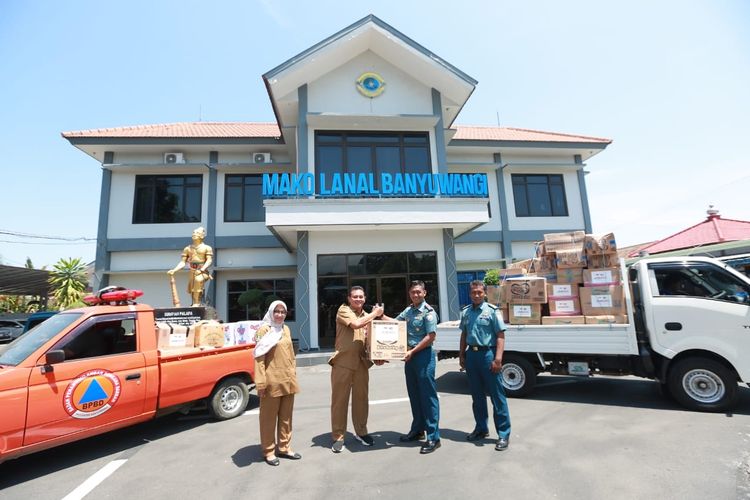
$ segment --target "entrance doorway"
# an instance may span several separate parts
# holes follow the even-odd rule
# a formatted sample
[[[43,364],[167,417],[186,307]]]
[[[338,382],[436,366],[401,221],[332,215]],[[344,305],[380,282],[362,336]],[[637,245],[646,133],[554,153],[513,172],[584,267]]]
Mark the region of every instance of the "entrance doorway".
[[[436,252],[402,252],[398,253],[318,255],[318,331],[320,347],[332,347],[335,341],[336,315],[339,306],[346,301],[349,288],[356,285],[364,287],[366,296],[365,311],[369,312],[375,303],[383,303],[387,315],[396,316],[409,304],[408,289],[409,283],[414,280],[424,281],[428,292],[427,300],[437,311],[439,307],[439,294]]]

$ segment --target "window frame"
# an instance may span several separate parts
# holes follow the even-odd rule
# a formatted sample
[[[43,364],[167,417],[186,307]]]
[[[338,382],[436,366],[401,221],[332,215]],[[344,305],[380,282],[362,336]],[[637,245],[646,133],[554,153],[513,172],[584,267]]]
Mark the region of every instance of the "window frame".
[[[567,191],[566,193],[564,174],[521,173],[511,173],[511,188],[513,195],[515,217],[568,217],[570,212],[567,201]],[[550,214],[538,214],[532,213],[532,207],[536,206],[531,201],[530,197],[528,177],[542,178],[546,178],[544,185],[547,191],[547,199],[550,209]],[[555,196],[550,186],[559,186],[561,189],[562,200],[561,201],[564,208],[564,213],[555,213]],[[516,186],[520,186],[524,189],[525,213],[519,213],[520,197],[516,195]]]
[[[385,172],[378,169],[377,154],[377,147],[390,146],[399,148],[399,161],[398,170],[388,171],[392,173],[413,173],[417,171],[407,169],[407,150],[423,150],[427,161],[424,172],[417,173],[432,173],[432,156],[429,132],[391,131],[354,131],[332,130],[316,130],[314,138],[315,170],[316,174],[325,172],[319,162],[321,155],[320,151],[322,147],[329,147],[336,146],[340,148],[342,167],[340,173],[362,173],[350,166],[348,161],[349,153],[349,148],[370,148],[370,173],[375,174],[376,183],[379,187],[380,173]],[[368,141],[364,139],[369,137],[386,139],[390,138],[396,140],[394,142],[380,141],[376,140]],[[338,136],[338,140],[321,141],[320,136]],[[419,139],[419,142],[410,142],[409,139]],[[364,140],[356,140],[361,137]]]
[[[278,277],[276,278],[259,278],[237,279],[231,279],[227,280],[227,316],[230,315],[231,309],[234,304],[233,299],[235,295],[238,297],[243,293],[254,288],[260,289],[264,293],[268,291],[258,287],[254,287],[249,284],[255,282],[272,282],[273,286],[271,294],[279,297],[278,290],[291,294],[292,300],[285,301],[287,308],[287,316],[284,322],[292,322],[296,321],[296,310],[294,301],[296,285],[294,277]],[[237,282],[244,283],[245,290],[239,293],[231,290],[232,284]],[[245,319],[240,321],[256,321],[261,319],[267,310],[263,310],[260,318],[254,319],[249,319],[248,308],[250,306],[245,306]],[[291,282],[291,288],[280,288],[277,283],[281,281],[287,281]]]
[[[203,209],[203,174],[145,174],[135,176],[132,217],[132,224],[164,224],[187,223],[199,223],[202,221]],[[182,189],[180,212],[182,216],[180,220],[161,221],[157,220],[156,186],[159,179],[165,179],[167,178],[182,178],[183,182]],[[149,220],[138,220],[139,189],[149,189],[153,190],[150,201],[151,205]],[[198,187],[198,200],[199,212],[197,220],[189,220],[185,211],[188,189]],[[189,178],[194,178],[200,181],[196,184],[189,184]],[[145,186],[140,183],[147,181],[151,181],[150,185]]]
[[[263,204],[262,188],[263,184],[263,174],[257,173],[244,173],[240,174],[226,174],[224,177],[224,212],[223,221],[227,223],[265,222],[265,208]],[[251,220],[245,219],[245,190],[249,187],[246,183],[247,178],[253,178],[257,179],[257,183],[260,205],[260,218]],[[241,178],[242,182],[238,185],[241,189],[240,205],[240,210],[241,216],[240,220],[228,220],[229,199],[228,192],[230,185],[229,180],[234,178]]]

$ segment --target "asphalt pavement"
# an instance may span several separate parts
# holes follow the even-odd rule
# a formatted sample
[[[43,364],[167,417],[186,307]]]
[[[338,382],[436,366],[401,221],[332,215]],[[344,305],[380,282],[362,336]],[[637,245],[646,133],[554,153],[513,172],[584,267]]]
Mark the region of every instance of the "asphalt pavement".
[[[509,399],[512,422],[510,448],[503,452],[494,451],[495,433],[481,443],[469,443],[464,438],[474,427],[467,381],[454,359],[438,362],[442,447],[430,455],[419,455],[419,443],[400,444],[398,436],[408,430],[411,418],[401,363],[373,367],[370,373],[370,407],[369,428],[376,445],[367,449],[348,435],[343,453],[330,452],[330,369],[326,364],[297,368],[302,391],[295,401],[293,448],[304,456],[300,461],[283,460],[279,467],[270,467],[262,461],[258,434],[257,397],[253,395],[248,413],[230,421],[215,422],[199,411],[186,416],[175,415],[0,464],[0,499],[136,498],[140,500],[172,498],[242,499],[247,498],[420,498],[499,497],[549,499],[726,499],[749,498],[750,389],[741,386],[738,406],[731,414],[692,413],[659,396],[655,382],[633,378],[589,378],[540,376],[536,391],[526,399]]]

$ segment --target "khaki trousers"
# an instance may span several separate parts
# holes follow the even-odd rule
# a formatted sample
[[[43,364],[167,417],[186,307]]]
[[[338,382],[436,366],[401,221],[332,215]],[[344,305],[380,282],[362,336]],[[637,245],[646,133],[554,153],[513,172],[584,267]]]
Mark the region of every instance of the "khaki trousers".
[[[292,418],[294,399],[294,394],[284,395],[286,396],[274,397],[267,396],[260,399],[260,409],[259,414],[261,449],[264,457],[274,455],[277,447],[279,453],[289,453],[292,433]]]
[[[355,432],[359,435],[368,435],[367,426],[369,407],[368,393],[369,379],[369,369],[364,363],[360,362],[356,370],[333,365],[331,373],[331,383],[332,389],[331,412],[332,440],[336,441],[344,438],[347,427],[347,417],[350,394],[352,398],[352,420]]]

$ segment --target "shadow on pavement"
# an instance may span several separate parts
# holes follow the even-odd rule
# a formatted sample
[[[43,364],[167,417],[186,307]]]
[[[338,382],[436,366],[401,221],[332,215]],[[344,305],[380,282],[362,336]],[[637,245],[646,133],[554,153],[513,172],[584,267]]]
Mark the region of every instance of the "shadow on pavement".
[[[676,411],[689,411],[673,400],[662,396],[660,392],[660,384],[651,380],[600,376],[596,377],[584,377],[541,375],[537,377],[537,384],[532,393],[523,399],[542,401],[553,401],[570,403],[591,404]],[[443,374],[437,378],[438,391],[442,393],[470,395],[467,376],[464,372],[452,371]],[[724,414],[728,417],[735,415],[750,415],[750,388],[738,385],[738,401],[734,410]]]
[[[132,455],[142,446],[150,442],[210,423],[208,417],[191,416],[187,417],[177,413],[146,422],[28,455],[0,464],[0,490],[51,474],[77,465],[120,453],[124,455]]]

